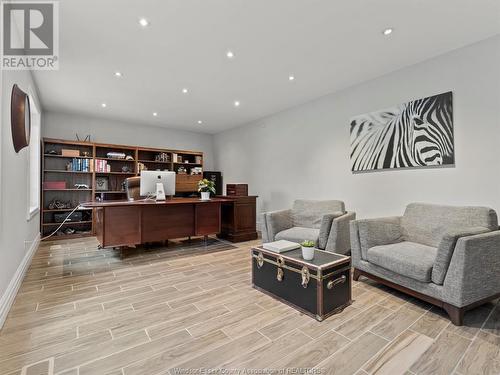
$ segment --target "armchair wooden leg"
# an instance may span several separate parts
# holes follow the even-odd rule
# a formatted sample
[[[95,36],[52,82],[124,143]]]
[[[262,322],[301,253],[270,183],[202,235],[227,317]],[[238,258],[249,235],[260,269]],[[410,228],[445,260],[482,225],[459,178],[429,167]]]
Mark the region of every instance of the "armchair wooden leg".
[[[462,326],[463,324],[463,320],[465,312],[465,308],[459,308],[449,304],[444,303],[442,308],[446,311],[449,316],[452,323],[457,326]]]
[[[360,276],[361,276],[360,270],[359,272],[358,270],[354,268],[353,271],[353,279],[354,281],[358,281]]]

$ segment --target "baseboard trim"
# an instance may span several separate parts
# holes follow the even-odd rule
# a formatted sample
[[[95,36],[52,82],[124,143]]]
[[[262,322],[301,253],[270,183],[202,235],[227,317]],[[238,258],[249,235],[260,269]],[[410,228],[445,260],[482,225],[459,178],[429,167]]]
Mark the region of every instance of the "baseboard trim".
[[[31,261],[40,243],[41,238],[40,233],[38,233],[24,257],[21,263],[15,273],[2,297],[0,299],[0,330],[4,324],[13,303],[27,271],[31,263]]]

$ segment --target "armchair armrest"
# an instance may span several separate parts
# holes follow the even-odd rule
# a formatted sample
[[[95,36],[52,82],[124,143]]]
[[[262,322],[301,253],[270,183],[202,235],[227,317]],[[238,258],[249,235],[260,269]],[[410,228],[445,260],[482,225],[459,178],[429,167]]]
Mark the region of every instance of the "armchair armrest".
[[[319,236],[318,245],[320,249],[325,249],[326,247],[329,235],[332,225],[334,219],[344,214],[344,212],[340,211],[336,212],[334,212],[330,214],[327,214],[323,215],[321,222]]]
[[[263,242],[271,242],[275,240],[276,234],[286,229],[293,228],[293,223],[292,212],[289,208],[288,210],[284,210],[269,212],[263,214],[263,229],[267,229],[267,235],[265,239],[263,235]]]
[[[352,265],[355,269],[360,263],[361,259],[361,247],[359,239],[359,230],[357,221],[355,219],[349,223],[350,236],[351,250],[351,255]]]
[[[463,307],[482,300],[498,295],[500,292],[500,230],[464,237],[458,239],[443,285],[443,300],[452,305],[458,307]]]
[[[467,228],[451,230],[444,234],[438,246],[436,258],[432,270],[432,280],[435,284],[442,285],[445,279],[457,242],[460,238],[489,232],[490,229],[483,227],[470,227],[472,228]]]
[[[357,215],[353,212],[347,212],[339,215],[332,214],[332,219],[329,231],[330,232],[326,233],[327,239],[324,249],[328,251],[337,253],[342,254],[347,254],[351,247],[349,227],[349,223],[355,219]],[[322,233],[320,229],[320,246],[321,244]]]
[[[367,260],[367,253],[369,249],[375,246],[391,244],[403,241],[404,235],[401,225],[401,219],[400,215],[395,217],[389,217],[370,219],[356,220],[357,226],[361,259]]]

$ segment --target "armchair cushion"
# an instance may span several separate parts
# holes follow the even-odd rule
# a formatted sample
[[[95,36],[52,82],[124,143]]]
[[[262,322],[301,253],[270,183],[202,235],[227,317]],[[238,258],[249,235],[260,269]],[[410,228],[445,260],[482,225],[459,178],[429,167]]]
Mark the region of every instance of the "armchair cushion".
[[[407,240],[410,241],[424,244],[430,246],[437,247],[446,232],[452,228],[460,228],[485,227],[494,230],[498,229],[498,219],[495,211],[487,207],[471,206],[453,206],[418,203],[412,203],[407,206],[401,222]]]
[[[490,230],[485,227],[475,227],[471,228],[457,229],[450,230],[444,234],[439,244],[435,262],[432,273],[432,281],[436,284],[442,285],[446,276],[450,262],[454,252],[456,244],[459,238],[489,232]]]
[[[286,240],[298,243],[304,242],[302,241],[306,240],[310,240],[315,242],[317,247],[318,245],[319,234],[320,230],[319,229],[300,227],[294,227],[289,229],[284,230],[276,234],[275,240]]]
[[[378,266],[396,273],[413,279],[422,282],[431,282],[432,270],[436,256],[437,249],[433,247],[407,241],[397,243],[372,247],[367,251],[367,260],[372,263]]]
[[[357,221],[361,251],[361,258],[367,260],[367,253],[369,249],[375,246],[392,244],[400,242],[404,240],[400,224],[400,217],[386,217],[388,218],[369,219],[359,220]]]
[[[311,228],[320,229],[323,216],[327,214],[331,214],[339,211],[343,213],[345,212],[345,207],[343,201],[331,200],[322,201],[312,200],[296,200],[292,208],[293,226]]]

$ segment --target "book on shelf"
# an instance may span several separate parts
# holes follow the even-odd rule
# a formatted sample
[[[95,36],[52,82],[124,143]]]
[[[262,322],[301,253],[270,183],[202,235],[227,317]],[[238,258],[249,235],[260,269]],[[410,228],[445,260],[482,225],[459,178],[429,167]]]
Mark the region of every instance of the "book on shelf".
[[[71,162],[70,161],[70,166],[69,170],[71,171],[82,172],[89,172],[90,170],[90,164],[89,159],[83,159],[73,158]]]
[[[95,172],[100,173],[112,172],[111,171],[111,165],[107,163],[107,160],[97,159],[95,161]]]

